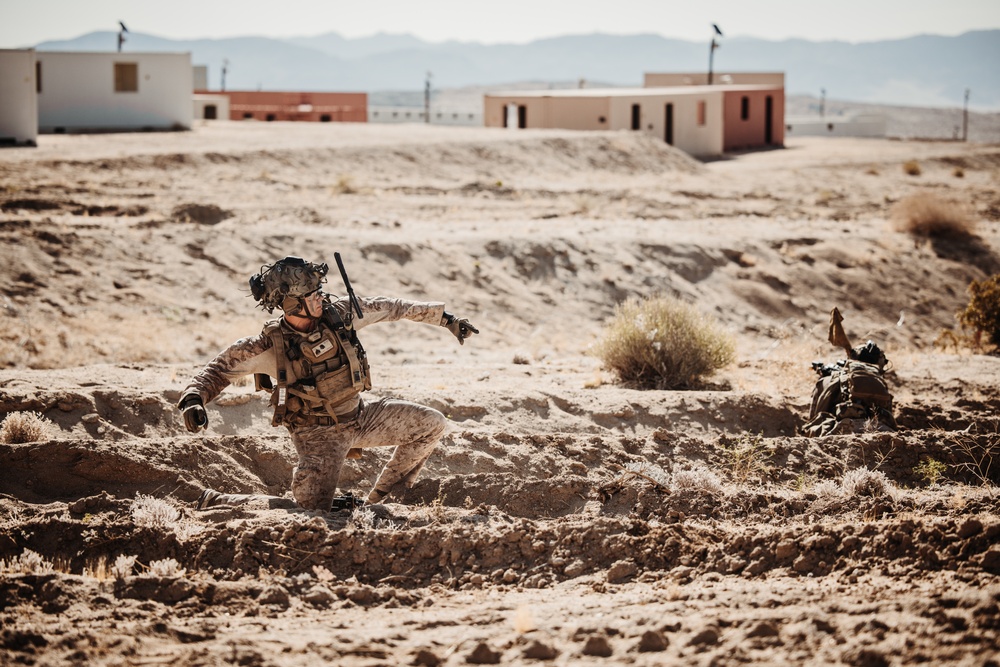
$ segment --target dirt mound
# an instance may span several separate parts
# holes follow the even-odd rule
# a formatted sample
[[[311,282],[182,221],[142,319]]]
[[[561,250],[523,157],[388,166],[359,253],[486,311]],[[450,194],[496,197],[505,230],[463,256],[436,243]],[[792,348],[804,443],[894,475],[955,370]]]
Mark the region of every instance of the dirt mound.
[[[36,411],[53,425],[40,441],[0,447],[0,662],[43,664],[149,662],[300,665],[601,663],[670,664],[986,664],[1000,647],[1000,494],[997,356],[935,351],[933,342],[965,302],[967,283],[995,270],[1000,239],[987,214],[976,238],[931,245],[885,229],[889,206],[917,189],[940,189],[984,212],[995,206],[995,147],[945,143],[795,140],[788,148],[702,164],[641,133],[511,132],[433,128],[219,123],[186,133],[47,138],[37,150],[0,152],[0,414]],[[358,293],[446,301],[448,310],[471,318],[482,333],[462,347],[440,328],[398,322],[364,329],[377,396],[404,397],[441,410],[451,427],[411,490],[351,513],[301,511],[288,496],[295,453],[286,433],[271,428],[267,397],[241,381],[208,406],[209,431],[188,435],[174,405],[190,377],[227,343],[258,332],[266,315],[256,310],[245,280],[262,265],[289,254],[325,260],[341,251]],[[695,392],[638,391],[619,386],[587,350],[620,300],[653,293],[677,295],[718,320],[736,338],[739,360]],[[799,436],[817,377],[809,364],[841,357],[825,338],[830,308],[839,306],[854,344],[873,339],[887,352],[898,432],[849,432],[816,440]],[[346,464],[340,490],[365,495],[391,452],[387,446]],[[205,487],[260,496],[248,503],[196,511],[193,505]],[[923,165],[919,179],[900,168],[913,158]]]

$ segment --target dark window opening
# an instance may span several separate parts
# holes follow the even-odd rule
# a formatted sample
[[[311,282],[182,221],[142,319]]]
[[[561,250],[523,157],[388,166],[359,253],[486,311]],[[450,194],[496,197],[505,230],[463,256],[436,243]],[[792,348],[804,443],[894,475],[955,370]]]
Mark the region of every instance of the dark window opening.
[[[669,103],[665,105],[665,133],[664,138],[666,143],[672,146],[674,142],[673,131],[673,103]]]
[[[631,108],[631,130],[639,130],[641,127],[641,114],[640,105],[634,103]]]
[[[275,114],[271,113],[270,113],[266,115],[266,121],[269,122],[274,121],[276,118]]]
[[[36,81],[36,93],[42,93],[42,64],[40,61],[36,61],[35,65]]]
[[[217,109],[216,105],[206,105],[204,108],[204,119],[217,119]]]
[[[832,131],[834,128],[834,124],[830,123],[828,123],[827,126],[828,131]]]
[[[254,117],[253,113],[251,112],[244,112],[243,115],[243,119],[253,119]]]
[[[773,138],[773,132],[772,128],[773,124],[773,100],[772,96],[766,96],[765,101],[765,144],[770,145],[774,143]]]
[[[331,122],[332,118],[330,114],[322,114],[320,117],[320,122]]]
[[[138,63],[114,63],[114,88],[115,92],[138,92]]]
[[[527,129],[527,108],[523,105],[518,105],[518,129]]]
[[[65,134],[66,132],[66,128],[64,127],[55,127],[54,129],[54,133],[57,134]]]
[[[749,99],[746,95],[741,98],[741,120],[749,120]]]
[[[606,122],[606,117],[604,116],[599,116],[598,121],[598,122],[602,124]]]

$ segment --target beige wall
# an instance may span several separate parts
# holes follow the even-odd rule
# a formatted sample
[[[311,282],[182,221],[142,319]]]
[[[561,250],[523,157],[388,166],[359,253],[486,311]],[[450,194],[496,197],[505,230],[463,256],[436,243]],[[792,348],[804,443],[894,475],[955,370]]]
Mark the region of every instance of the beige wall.
[[[632,104],[640,105],[640,130],[666,141],[666,104],[673,104],[673,145],[689,154],[699,156],[713,156],[721,154],[723,149],[723,95],[721,91],[685,92],[679,94],[663,95],[549,96],[485,96],[485,125],[489,127],[502,127],[506,104],[522,105],[527,108],[527,128],[553,128],[587,130],[617,130],[632,131]],[[705,102],[705,125],[698,125],[698,102]]]
[[[527,115],[527,128],[551,128],[581,130],[609,130],[609,98],[599,96],[585,97],[497,96],[486,95],[484,101],[484,125],[488,127],[503,127],[508,105],[525,106]],[[511,127],[517,128],[516,113],[511,120]]]
[[[193,71],[189,53],[112,53],[36,52],[41,66],[41,91],[38,96],[38,125],[41,132],[104,130],[178,129],[189,129],[192,122]],[[115,62],[138,63],[138,92],[115,92],[114,79]]]
[[[193,119],[205,119],[205,106],[214,106],[216,110],[216,115],[215,120],[230,120],[230,102],[228,96],[223,94],[197,93],[193,95]]]
[[[784,72],[713,72],[713,85],[764,85],[784,87]],[[644,87],[663,87],[693,85],[707,85],[708,72],[674,73],[644,73]]]
[[[38,119],[35,71],[35,52],[31,50],[0,50],[0,143],[33,144],[37,138],[38,128]]]
[[[715,156],[721,154],[723,149],[723,98],[721,92],[707,92],[703,94],[621,97],[611,98],[612,114],[612,129],[630,130],[632,121],[632,104],[640,104],[640,130],[662,140],[666,141],[666,104],[673,104],[673,141],[672,145],[694,156]],[[705,102],[705,125],[698,125],[698,106],[700,102]]]

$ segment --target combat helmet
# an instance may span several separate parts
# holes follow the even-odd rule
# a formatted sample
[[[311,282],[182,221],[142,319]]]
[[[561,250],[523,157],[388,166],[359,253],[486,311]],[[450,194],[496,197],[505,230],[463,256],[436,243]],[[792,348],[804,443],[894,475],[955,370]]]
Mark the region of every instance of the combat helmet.
[[[295,314],[303,309],[302,298],[321,287],[328,272],[328,265],[309,262],[297,256],[288,256],[270,265],[266,265],[256,274],[249,279],[250,291],[260,307],[272,313],[276,307],[289,314]]]

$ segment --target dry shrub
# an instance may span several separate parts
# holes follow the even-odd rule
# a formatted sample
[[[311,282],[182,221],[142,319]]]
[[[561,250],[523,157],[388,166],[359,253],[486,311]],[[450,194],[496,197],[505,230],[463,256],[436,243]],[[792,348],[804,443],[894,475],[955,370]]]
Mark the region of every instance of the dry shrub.
[[[186,569],[181,567],[179,562],[172,558],[167,558],[161,560],[151,561],[149,567],[149,573],[158,577],[181,577],[185,575]]]
[[[731,363],[735,356],[735,345],[731,337],[721,329],[716,322],[704,316],[693,307],[673,297],[656,296],[642,299],[631,298],[616,308],[614,317],[606,327],[602,338],[595,347],[594,354],[599,357],[607,368],[616,373],[621,381],[645,389],[679,389],[693,386],[706,375]]]
[[[958,320],[963,328],[973,330],[978,340],[984,332],[987,336],[989,341],[995,345],[1000,346],[1000,274],[996,274],[980,282],[973,280],[968,287],[970,298],[969,302],[965,309],[957,314]]]
[[[953,170],[952,175],[957,178],[964,178],[965,172],[963,168],[957,165]]]
[[[699,465],[687,470],[679,470],[673,474],[671,486],[674,491],[685,490],[703,491],[715,495],[722,495],[724,491],[722,481],[716,473],[704,466]]]
[[[48,560],[37,552],[27,549],[23,553],[7,562],[3,563],[4,567],[0,568],[4,571],[12,573],[31,574],[45,574],[54,572],[54,565]]]
[[[861,496],[876,498],[887,498],[894,499],[898,493],[898,489],[886,476],[883,472],[870,470],[866,468],[859,468],[846,472],[841,479],[841,489],[846,497]]]
[[[916,236],[929,237],[964,237],[971,236],[975,228],[975,223],[967,207],[960,203],[945,199],[933,193],[925,191],[906,196],[890,208],[890,220],[895,230]]]
[[[132,574],[136,561],[136,557],[120,554],[110,569],[110,574],[117,580],[123,580]]]
[[[922,172],[919,162],[915,160],[909,160],[903,164],[903,170],[905,174],[912,176],[919,176]]]
[[[130,508],[130,512],[136,526],[154,528],[165,528],[174,525],[180,517],[180,513],[178,509],[165,500],[141,494],[137,494]]]
[[[54,424],[35,412],[15,412],[9,414],[0,425],[0,442],[7,444],[19,444],[42,441],[51,438]]]

